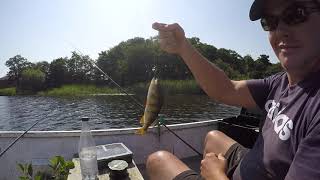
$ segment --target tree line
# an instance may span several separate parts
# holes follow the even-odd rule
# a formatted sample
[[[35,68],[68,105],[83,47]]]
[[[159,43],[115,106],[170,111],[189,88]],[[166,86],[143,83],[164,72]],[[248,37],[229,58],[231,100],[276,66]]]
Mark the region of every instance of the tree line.
[[[83,55],[75,51],[71,53],[71,57],[63,57],[55,59],[50,62],[43,61],[35,63],[31,63],[27,59],[20,55],[15,56],[6,61],[6,66],[10,68],[7,76],[16,83],[17,90],[35,92],[51,88],[59,87],[65,84],[85,84],[105,85],[112,86],[113,84],[94,66],[96,65],[118,83],[122,86],[129,86],[139,82],[147,82],[156,74],[160,79],[181,80],[193,79],[190,71],[179,56],[166,53],[160,50],[156,37],[152,37],[148,39],[137,37],[122,42],[106,51],[101,52],[96,60],[91,59],[88,55]],[[263,78],[282,70],[280,63],[272,64],[267,55],[261,55],[257,59],[253,59],[249,54],[243,57],[236,52],[232,50],[221,48],[219,49],[211,45],[201,42],[199,38],[195,37],[188,39],[194,47],[199,50],[201,54],[224,71],[232,79],[252,79]]]

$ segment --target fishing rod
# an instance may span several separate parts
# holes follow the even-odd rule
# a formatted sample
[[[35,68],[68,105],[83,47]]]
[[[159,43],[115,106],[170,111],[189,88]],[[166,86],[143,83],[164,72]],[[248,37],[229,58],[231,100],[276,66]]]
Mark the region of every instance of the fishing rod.
[[[56,110],[60,108],[59,107],[58,105],[58,108],[57,108],[55,109],[50,113],[45,115],[46,116],[38,120],[34,123],[26,130],[14,140],[2,151],[1,150],[0,157],[1,158],[12,146],[26,134],[34,127],[40,122],[46,120],[52,113],[53,115],[55,111],[58,111]],[[39,117],[41,116],[37,116],[35,117]]]
[[[34,123],[26,130],[14,140],[0,153],[0,159],[12,146],[26,134],[35,126],[40,122],[46,119],[49,115],[48,113],[45,117],[38,120]],[[52,111],[54,112],[57,110]]]
[[[2,157],[2,155],[4,155],[15,143],[27,133],[36,125],[42,120],[44,119],[41,119],[37,121],[32,125],[23,133],[19,136],[11,143],[0,153],[0,157]]]
[[[131,96],[117,83],[108,75],[102,70],[98,67],[98,66],[93,60],[89,59],[89,62],[91,62],[93,66],[97,68],[100,72],[113,82],[120,90],[121,91],[130,97],[136,104],[137,105],[142,108],[143,112],[145,108],[144,107],[141,103],[132,96]],[[191,145],[184,140],[178,135],[174,132],[167,126],[165,124],[161,123],[164,127],[179,139],[190,148],[200,156],[204,156]],[[84,54],[79,50],[73,46],[73,47],[80,55],[84,56]]]

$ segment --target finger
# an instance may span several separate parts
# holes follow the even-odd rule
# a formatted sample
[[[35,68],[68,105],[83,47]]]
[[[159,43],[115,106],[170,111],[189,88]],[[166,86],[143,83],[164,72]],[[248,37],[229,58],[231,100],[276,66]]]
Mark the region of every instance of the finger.
[[[166,39],[165,41],[167,45],[167,46],[172,47],[176,46],[176,41],[172,39]]]
[[[167,39],[159,39],[159,43],[161,48],[163,48],[167,47],[171,45],[171,42]]]
[[[159,31],[175,31],[179,29],[181,29],[180,25],[176,23],[171,24],[157,23],[158,22],[152,24],[152,28]]]
[[[182,28],[180,26],[178,23],[172,23],[174,24],[170,24],[166,25],[166,29],[169,31],[174,31]]]
[[[224,156],[223,157],[222,153],[219,153],[218,158],[218,159],[222,160],[226,160]]]
[[[169,38],[174,38],[173,33],[171,32],[163,31],[159,31],[159,37],[160,39]]]
[[[167,25],[167,24],[155,22],[155,23],[152,24],[152,28],[159,31],[163,31]]]
[[[176,42],[172,40],[168,39],[159,39],[159,44],[161,49],[170,53],[174,53],[177,46]]]
[[[201,160],[201,165],[204,164],[205,161],[203,160]]]
[[[163,39],[159,39],[159,43],[161,50],[162,48],[164,51],[167,46],[167,44],[165,40]]]
[[[209,153],[208,154],[207,152],[206,157],[217,157],[217,155],[215,153],[211,152]]]

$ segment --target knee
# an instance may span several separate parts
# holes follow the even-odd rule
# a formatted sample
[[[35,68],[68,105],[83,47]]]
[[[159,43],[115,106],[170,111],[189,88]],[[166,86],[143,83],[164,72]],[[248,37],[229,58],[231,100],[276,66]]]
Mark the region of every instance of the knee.
[[[213,131],[208,132],[205,139],[205,143],[211,142],[209,143],[215,143],[221,140],[225,135],[223,132],[217,130],[213,130]]]
[[[153,170],[153,169],[157,169],[157,167],[160,167],[164,165],[166,161],[167,160],[173,155],[169,152],[165,151],[158,151],[156,152],[155,152],[148,156],[146,164],[147,171],[149,171],[149,172]]]
[[[215,130],[209,132],[206,137],[204,147],[204,154],[211,152],[218,154],[219,153],[225,154],[227,151],[232,145],[233,144],[237,142],[223,133],[223,132]]]

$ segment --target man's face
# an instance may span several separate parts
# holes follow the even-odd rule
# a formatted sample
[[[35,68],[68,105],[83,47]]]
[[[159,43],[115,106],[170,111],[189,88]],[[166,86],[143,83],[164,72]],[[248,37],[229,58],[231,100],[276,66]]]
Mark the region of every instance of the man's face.
[[[287,72],[292,73],[304,74],[313,71],[320,69],[320,12],[316,12],[310,14],[307,21],[300,24],[294,25],[286,25],[281,19],[276,30],[269,32],[269,40],[272,47],[274,51],[281,63],[283,67]],[[265,9],[265,13],[269,15],[273,15],[278,16],[294,1],[290,0],[268,0]]]

